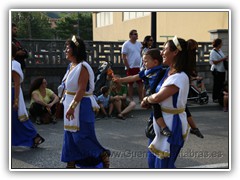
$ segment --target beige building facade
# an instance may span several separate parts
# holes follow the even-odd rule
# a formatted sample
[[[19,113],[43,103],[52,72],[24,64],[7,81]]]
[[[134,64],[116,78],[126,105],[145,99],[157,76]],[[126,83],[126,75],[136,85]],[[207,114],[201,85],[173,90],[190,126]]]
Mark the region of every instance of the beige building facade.
[[[229,29],[229,10],[224,10],[222,11],[159,11],[155,14],[157,14],[156,27],[157,27],[156,32],[157,42],[165,42],[169,38],[175,35],[182,38],[187,39],[193,38],[199,42],[210,42],[211,40],[209,31],[219,29]],[[139,41],[142,41],[146,35],[151,35],[151,12],[122,12],[94,12],[92,17],[93,19],[93,41],[124,41],[129,39],[129,31],[133,29],[137,29],[139,36]]]

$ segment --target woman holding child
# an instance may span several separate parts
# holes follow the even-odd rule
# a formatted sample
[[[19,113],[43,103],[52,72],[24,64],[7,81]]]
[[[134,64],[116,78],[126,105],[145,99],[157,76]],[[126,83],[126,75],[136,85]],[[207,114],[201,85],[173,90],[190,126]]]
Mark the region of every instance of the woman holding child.
[[[186,40],[179,38],[175,37],[171,40],[167,41],[164,46],[162,53],[163,60],[163,64],[169,66],[164,76],[157,87],[156,93],[144,98],[141,104],[143,108],[146,107],[151,103],[158,103],[161,105],[161,109],[164,121],[171,132],[171,136],[165,136],[160,133],[161,130],[159,124],[158,120],[154,119],[153,125],[154,129],[156,135],[152,142],[149,146],[149,150],[159,159],[158,164],[156,168],[175,168],[175,162],[180,151],[184,144],[184,142],[187,137],[189,132],[189,128],[187,119],[187,115],[185,111],[186,106],[189,87],[189,78],[194,70],[194,64],[196,60],[196,56],[197,42],[193,40],[184,41]]]

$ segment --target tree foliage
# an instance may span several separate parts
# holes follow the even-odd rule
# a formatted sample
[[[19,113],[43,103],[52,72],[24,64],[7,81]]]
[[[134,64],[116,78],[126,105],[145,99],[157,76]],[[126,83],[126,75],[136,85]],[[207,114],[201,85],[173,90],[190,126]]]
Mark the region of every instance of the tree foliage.
[[[58,38],[62,39],[66,39],[70,37],[74,34],[75,35],[79,35],[82,39],[87,40],[92,40],[92,16],[90,12],[67,12],[69,13],[64,13],[58,14],[62,17],[57,21],[56,33]]]
[[[87,40],[92,40],[92,16],[91,12],[12,12],[12,22],[16,23],[18,27],[18,38],[39,39],[61,39],[65,40],[73,35],[79,35],[82,39]],[[57,19],[55,28],[51,28],[51,24],[49,20],[52,16]]]
[[[18,37],[20,38],[39,39],[50,39],[54,38],[54,32],[52,28],[51,30],[51,24],[50,24],[48,16],[43,12],[12,12],[12,22],[13,22],[17,25],[18,29]]]

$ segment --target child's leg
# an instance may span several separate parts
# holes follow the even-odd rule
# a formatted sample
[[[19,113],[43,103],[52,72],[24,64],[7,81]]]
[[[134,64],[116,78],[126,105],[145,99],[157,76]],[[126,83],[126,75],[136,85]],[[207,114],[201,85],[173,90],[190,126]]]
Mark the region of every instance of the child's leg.
[[[128,105],[120,114],[124,115],[128,113],[135,108],[136,104],[134,101],[130,101],[130,103]]]
[[[167,127],[163,118],[164,117],[158,117],[160,118],[156,119],[157,124],[162,128],[160,129],[165,129],[163,128]]]
[[[113,109],[114,105],[113,107],[113,103],[110,103],[109,106],[109,114],[107,115],[111,116]]]
[[[171,132],[168,127],[167,127],[163,118],[164,117],[158,117],[160,118],[156,119],[156,121],[158,125],[159,126],[160,126],[161,131],[160,131],[162,135],[167,136],[171,136]]]
[[[166,126],[165,122],[162,116],[161,108],[159,104],[153,104],[153,110],[154,116],[158,125],[162,128],[161,129],[165,128]]]
[[[229,111],[228,110],[228,95],[224,95],[223,101],[224,111],[225,112]]]
[[[194,121],[193,120],[192,116],[188,116],[190,117],[187,117],[187,119],[189,126],[193,129],[197,128],[197,127]]]
[[[193,129],[197,128],[197,127],[194,121],[193,120],[192,116],[187,106],[186,107],[185,111],[187,115],[187,119],[189,126]]]
[[[187,119],[188,123],[191,128],[190,131],[190,133],[197,135],[196,136],[200,138],[204,138],[204,136],[202,135],[200,131],[197,127],[193,119],[189,110],[187,106],[186,105],[186,109],[185,110],[187,115]]]
[[[104,104],[99,104],[101,110],[104,115],[107,116],[106,110],[105,109],[103,105]]]
[[[162,113],[161,108],[159,104],[153,104],[153,108],[154,116],[156,120],[156,121],[159,126],[161,130],[161,133],[165,136],[169,136],[171,135],[171,131],[169,129],[166,125],[164,120],[162,116]]]
[[[116,101],[116,100],[113,102],[116,109],[118,113],[118,114],[122,112],[121,111],[122,101],[120,100]]]

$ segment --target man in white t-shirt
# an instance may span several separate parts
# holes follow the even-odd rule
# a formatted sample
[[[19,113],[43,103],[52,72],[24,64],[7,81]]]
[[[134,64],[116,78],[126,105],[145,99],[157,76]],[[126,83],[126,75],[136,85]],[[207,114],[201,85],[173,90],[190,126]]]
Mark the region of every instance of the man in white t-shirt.
[[[129,38],[131,38],[125,42],[124,43],[122,47],[122,58],[125,65],[126,72],[127,76],[130,76],[138,74],[140,70],[141,58],[141,49],[142,45],[141,43],[137,41],[138,37],[138,35],[137,30],[131,30],[129,34]],[[138,91],[139,97],[139,101],[140,103],[143,97],[142,96],[143,84],[141,80],[140,81],[136,81],[138,84]],[[128,83],[128,95],[130,100],[133,100],[133,83]]]

